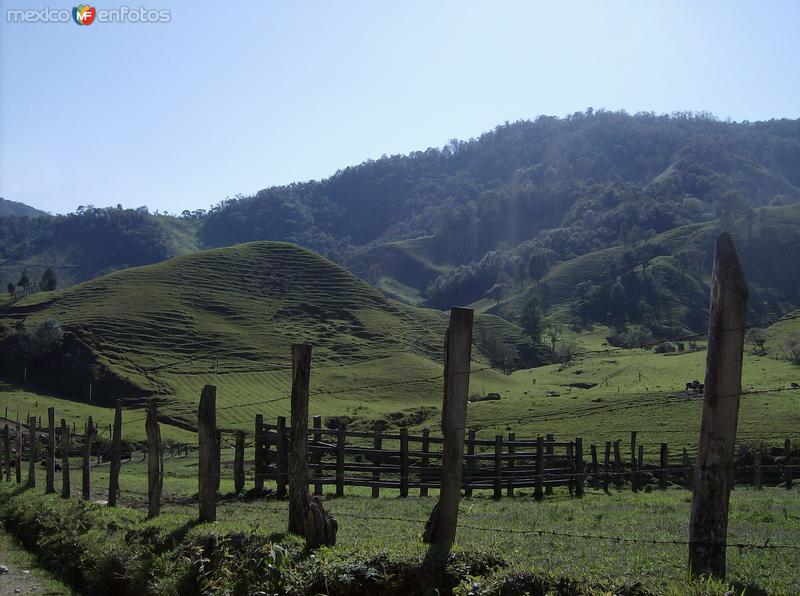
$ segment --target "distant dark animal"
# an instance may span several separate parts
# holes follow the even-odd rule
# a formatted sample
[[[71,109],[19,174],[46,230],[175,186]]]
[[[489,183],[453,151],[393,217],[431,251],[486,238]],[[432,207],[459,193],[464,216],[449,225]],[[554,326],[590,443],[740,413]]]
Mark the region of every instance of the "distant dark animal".
[[[703,393],[704,389],[704,384],[695,379],[695,380],[689,383],[686,383],[686,394],[690,393],[699,394]]]

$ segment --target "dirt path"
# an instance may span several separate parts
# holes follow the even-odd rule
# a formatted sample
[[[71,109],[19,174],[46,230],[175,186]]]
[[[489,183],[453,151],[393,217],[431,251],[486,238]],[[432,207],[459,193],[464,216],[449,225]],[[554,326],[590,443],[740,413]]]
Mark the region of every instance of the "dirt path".
[[[33,556],[16,543],[14,539],[0,526],[0,564],[8,568],[8,572],[0,574],[0,594],[4,595],[23,594],[50,595],[72,595],[77,593],[56,580],[48,573],[37,565]]]

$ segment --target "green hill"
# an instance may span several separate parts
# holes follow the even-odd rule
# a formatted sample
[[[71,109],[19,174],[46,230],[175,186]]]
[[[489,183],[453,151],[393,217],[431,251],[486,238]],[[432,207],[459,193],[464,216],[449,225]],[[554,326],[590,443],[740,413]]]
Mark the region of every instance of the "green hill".
[[[154,265],[123,270],[61,291],[32,295],[0,314],[8,338],[14,335],[14,326],[23,321],[36,343],[36,332],[46,320],[56,321],[65,335],[58,358],[51,357],[38,368],[33,357],[24,362],[13,356],[24,348],[7,349],[6,372],[17,375],[27,365],[29,381],[43,383],[62,377],[68,370],[43,371],[48,362],[59,360],[73,372],[76,363],[86,368],[87,377],[62,383],[61,390],[84,402],[88,399],[88,382],[93,383],[93,403],[109,405],[117,397],[125,397],[128,406],[140,406],[143,397],[156,396],[164,400],[163,412],[177,423],[192,426],[200,389],[206,382],[219,385],[223,423],[245,419],[256,412],[286,412],[290,382],[290,344],[305,341],[314,345],[313,364],[314,412],[323,415],[357,415],[363,418],[380,418],[388,412],[406,410],[411,417],[420,414],[414,411],[439,405],[442,345],[447,316],[443,313],[395,303],[342,268],[305,249],[290,244],[259,242],[187,255]],[[481,336],[508,343],[513,356],[527,345],[517,328],[488,314],[476,323]],[[484,349],[479,343],[475,349],[476,368],[485,368]],[[487,379],[504,377],[492,370],[481,373]],[[253,407],[240,405],[266,401],[270,403]]]

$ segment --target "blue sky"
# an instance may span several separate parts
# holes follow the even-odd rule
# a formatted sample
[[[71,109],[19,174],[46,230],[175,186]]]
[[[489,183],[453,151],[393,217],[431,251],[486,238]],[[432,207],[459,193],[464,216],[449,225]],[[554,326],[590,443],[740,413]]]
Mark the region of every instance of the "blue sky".
[[[595,2],[428,1],[204,2],[137,1],[129,5],[172,11],[169,24],[8,24],[8,8],[72,8],[72,4],[3,0],[0,38],[0,196],[53,212],[70,212],[81,204],[143,206],[174,212],[207,206],[235,193],[251,193],[271,185],[326,177],[340,168],[372,158],[446,144],[449,139],[474,137],[502,122],[545,114],[562,116],[588,107],[663,112],[703,109],[734,120],[800,117],[800,2],[673,1]],[[92,5],[99,9],[122,6],[118,3]]]

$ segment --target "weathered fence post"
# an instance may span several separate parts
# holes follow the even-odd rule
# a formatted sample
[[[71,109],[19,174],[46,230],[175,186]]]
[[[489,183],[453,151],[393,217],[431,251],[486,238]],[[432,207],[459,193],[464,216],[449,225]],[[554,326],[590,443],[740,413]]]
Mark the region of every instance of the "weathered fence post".
[[[575,459],[576,481],[576,497],[581,498],[584,496],[584,463],[582,443],[582,437],[576,437],[575,442]]]
[[[409,454],[408,431],[406,427],[400,428],[400,497],[404,498],[408,497],[409,474]]]
[[[544,446],[544,442],[543,438],[540,434],[537,438],[535,469],[535,478],[534,499],[540,502],[543,498],[542,486],[543,488],[543,468]]]
[[[630,447],[631,451],[630,464],[630,472],[631,488],[633,492],[638,492],[637,454],[636,445],[637,431],[631,431],[630,436]]]
[[[787,490],[791,490],[793,482],[793,475],[791,453],[791,439],[786,437],[784,445],[785,485]]]
[[[321,445],[320,445],[322,437],[321,431],[322,425],[322,420],[321,416],[313,416],[313,439],[315,446],[314,450],[312,452],[312,462],[314,463],[315,469],[314,495],[319,496],[323,494],[323,484],[322,480],[323,474],[323,469],[321,464],[322,452]]]
[[[691,459],[686,448],[683,448],[683,465],[686,477],[687,488],[692,490],[693,484],[693,469]]]
[[[424,538],[430,545],[426,558],[426,564],[430,567],[441,567],[445,562],[455,539],[463,469],[463,456],[469,386],[473,322],[473,310],[453,307],[445,340],[444,385],[442,416],[443,444],[440,498],[431,515],[426,528]]]
[[[494,467],[494,476],[493,480],[494,484],[494,489],[493,498],[496,500],[500,500],[502,496],[502,466],[503,444],[503,435],[497,434],[495,438]]]
[[[748,290],[730,234],[724,233],[717,239],[711,290],[708,343],[701,428],[698,449],[689,532],[689,566],[691,575],[724,577],[726,570],[726,547],[728,512],[737,422],[741,389],[741,375]]]
[[[308,467],[308,431],[309,391],[312,347],[307,344],[292,344],[292,356],[291,418],[290,419],[291,431],[289,455],[289,503],[288,532],[304,535],[304,507],[309,496],[308,491],[309,472]]]
[[[611,441],[606,441],[605,444],[604,456],[603,477],[603,489],[606,494],[610,494],[609,486],[610,482],[609,471],[610,467],[611,445]]]
[[[277,473],[276,496],[284,499],[287,495],[288,469],[288,439],[285,416],[278,416],[276,428],[277,436]]]
[[[116,506],[118,497],[120,490],[119,481],[119,477],[121,469],[121,457],[122,443],[121,439],[122,425],[122,404],[121,400],[116,400],[115,407],[115,412],[112,432],[110,462],[108,506]]]
[[[644,446],[639,444],[638,451],[638,460],[636,472],[636,479],[637,489],[643,489],[643,474],[642,470],[644,469]]]
[[[373,448],[376,452],[373,457],[373,464],[376,468],[381,466],[382,459],[381,454],[377,453],[378,451],[382,450],[382,428],[376,428],[373,446]],[[378,483],[380,482],[380,471],[374,469],[372,476],[373,485],[371,491],[372,498],[379,498],[380,492],[380,487]]]
[[[570,495],[574,496],[576,480],[577,475],[576,471],[574,455],[574,444],[571,440],[566,447],[566,457],[567,463],[571,471],[569,475],[568,488]]]
[[[8,424],[6,423],[3,429],[3,438],[4,460],[4,469],[6,482],[9,482],[11,478],[11,459],[10,436],[10,430]]]
[[[148,458],[148,520],[157,517],[160,513],[160,502],[163,485],[163,450],[158,419],[157,404],[155,400],[151,399],[148,405],[148,410],[146,420],[146,427]]]
[[[762,447],[760,443],[753,453],[753,485],[756,490],[763,490],[762,479],[762,471],[761,467],[762,461]]]
[[[220,489],[222,470],[222,464],[221,460],[222,452],[222,433],[219,427],[216,431],[215,442],[215,457],[216,461],[215,464],[217,472],[215,479],[215,490],[219,493]]]
[[[263,415],[257,414],[255,420],[254,447],[254,476],[255,490],[260,493],[264,491],[264,481],[266,469],[265,457],[264,440]]]
[[[666,443],[661,443],[660,452],[660,465],[659,488],[664,491],[667,487],[668,477],[668,467],[669,463],[668,444]]]
[[[592,472],[592,482],[590,486],[597,488],[600,484],[599,480],[600,476],[599,471],[599,465],[597,449],[596,445],[593,442],[590,446],[590,451],[592,463],[591,462]]]
[[[554,443],[555,439],[553,433],[547,433],[546,438],[547,442],[545,452],[546,455],[550,456],[554,455]],[[549,484],[544,487],[544,495],[553,495],[553,487]]]
[[[55,471],[55,413],[53,407],[48,407],[48,444],[46,466],[46,493],[55,493],[54,485]]]
[[[89,416],[86,426],[83,450],[82,471],[82,499],[87,501],[91,499],[91,485],[90,476],[91,452],[93,441],[95,437],[95,430],[92,417]]]
[[[16,484],[21,484],[22,466],[22,454],[23,446],[22,439],[21,424],[19,420],[16,420],[15,432],[16,430],[15,439],[15,476]]]
[[[619,489],[623,486],[624,482],[622,475],[622,470],[621,447],[620,448],[621,439],[617,439],[613,444],[614,448],[614,483],[616,488]]]
[[[337,431],[336,458],[336,496],[340,497],[344,496],[344,464],[345,454],[346,432],[346,425],[340,421]]]
[[[244,463],[245,441],[245,435],[243,430],[237,430],[235,437],[236,437],[234,461],[234,490],[236,495],[241,494],[244,489],[245,484]]]
[[[430,450],[430,430],[426,427],[422,432],[421,450],[425,455],[422,456],[420,462],[421,470],[420,481],[422,485],[427,482],[427,469],[429,465],[429,458],[427,454]],[[420,496],[428,496],[428,487],[423,485],[420,488]]]
[[[474,472],[476,467],[476,463],[474,459],[475,451],[475,445],[476,431],[473,429],[469,429],[467,436],[467,456],[466,464],[467,472],[466,477],[467,486],[464,492],[464,497],[472,497],[473,490],[471,484],[475,476]]]
[[[216,521],[216,482],[215,478],[219,471],[215,469],[216,465],[216,387],[212,385],[206,385],[202,390],[198,413],[198,445],[199,449],[198,476],[199,519],[201,522]]]
[[[38,450],[38,441],[35,416],[28,416],[29,442],[29,461],[27,487],[32,488],[36,486],[36,469],[35,465],[37,460]]]
[[[62,498],[68,498],[71,496],[70,473],[69,453],[70,447],[70,437],[69,428],[65,419],[61,418],[61,438],[62,460],[62,489],[61,494]]]
[[[514,443],[515,439],[515,432],[509,432],[508,435],[508,470],[509,484],[507,488],[507,496],[512,497],[514,496],[514,488],[513,484],[514,480],[515,457],[515,447]]]

